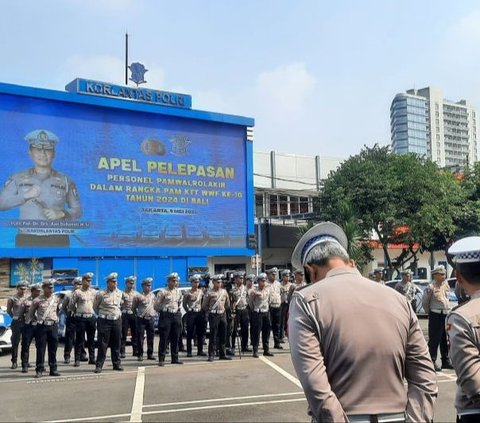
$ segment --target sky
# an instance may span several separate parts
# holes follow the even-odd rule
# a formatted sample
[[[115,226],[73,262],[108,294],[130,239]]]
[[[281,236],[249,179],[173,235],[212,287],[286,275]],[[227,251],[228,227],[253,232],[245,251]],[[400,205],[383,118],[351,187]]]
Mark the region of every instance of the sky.
[[[390,105],[395,94],[414,88],[433,86],[443,89],[444,97],[453,100],[465,99],[480,107],[480,2],[467,0],[457,2],[438,0],[341,0],[337,1],[309,0],[53,0],[0,0],[2,23],[0,27],[0,82],[59,90],[77,76],[124,85],[125,65],[125,31],[129,33],[129,63],[142,62],[148,70],[144,87],[191,94],[194,109],[252,117],[255,121],[254,150],[294,154],[344,158],[356,154],[366,145],[390,143]]]

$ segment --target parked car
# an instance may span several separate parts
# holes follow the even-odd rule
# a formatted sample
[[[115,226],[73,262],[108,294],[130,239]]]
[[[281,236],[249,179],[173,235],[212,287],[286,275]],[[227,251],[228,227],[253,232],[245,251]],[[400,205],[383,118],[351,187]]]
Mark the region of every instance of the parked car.
[[[4,308],[5,307],[1,307],[0,310],[0,354],[12,348],[11,340],[12,332],[10,328],[11,323],[11,319]]]
[[[413,279],[412,281],[421,291],[416,294],[416,307],[415,311],[417,315],[422,316],[427,316],[427,314],[423,307],[422,302],[423,292],[431,282],[431,281],[424,279]],[[451,287],[449,293],[449,297],[450,307],[452,308],[457,305],[457,299],[455,295],[454,291]],[[399,281],[400,283],[400,279],[396,279],[389,281],[385,282],[385,285],[394,288]]]

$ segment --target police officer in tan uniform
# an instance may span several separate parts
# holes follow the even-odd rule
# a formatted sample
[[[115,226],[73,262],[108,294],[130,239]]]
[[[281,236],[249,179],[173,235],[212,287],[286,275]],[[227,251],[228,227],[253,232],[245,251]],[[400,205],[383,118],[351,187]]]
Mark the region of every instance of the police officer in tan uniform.
[[[0,210],[8,210],[16,207],[20,208],[20,220],[34,220],[65,221],[78,219],[82,214],[82,210],[76,185],[70,178],[52,168],[52,163],[55,156],[55,146],[59,141],[57,136],[49,130],[40,129],[28,133],[25,138],[29,145],[29,154],[34,164],[33,168],[12,175],[7,181],[3,190],[0,194]],[[47,247],[69,247],[69,235],[59,235],[46,233],[42,228],[30,228],[26,229],[20,228],[16,238],[16,247],[49,246]]]
[[[457,421],[464,423],[475,423],[480,421],[480,295],[480,236],[472,236],[457,241],[449,248],[448,253],[452,255],[455,264],[457,281],[471,298],[468,302],[455,307],[447,317],[446,324],[449,341],[451,359],[457,375],[457,390],[455,402],[458,417]]]
[[[106,278],[107,288],[103,291],[97,292],[94,302],[94,310],[98,316],[97,324],[98,336],[98,350],[96,364],[95,373],[101,373],[106,357],[107,348],[110,346],[113,370],[120,371],[124,370],[121,364],[120,353],[122,326],[121,315],[121,307],[123,300],[123,292],[117,289],[117,281],[118,273],[112,272]]]
[[[440,371],[443,369],[454,369],[448,356],[448,350],[445,326],[445,319],[450,310],[449,299],[449,292],[450,288],[446,279],[446,268],[441,265],[436,267],[432,271],[433,283],[429,284],[423,293],[422,300],[423,308],[428,314],[428,342],[430,354],[436,371]],[[440,345],[440,349],[442,366],[438,366],[436,362],[438,348]]]
[[[302,269],[296,269],[294,272],[294,280],[292,284],[291,285],[288,298],[289,304],[291,300],[291,297],[296,289],[300,289],[303,287],[307,285],[305,281],[304,270]]]
[[[264,273],[260,273],[256,279],[258,285],[257,288],[251,290],[249,294],[250,298],[250,304],[252,311],[251,325],[252,329],[251,334],[253,350],[253,357],[258,358],[258,351],[260,336],[260,332],[262,336],[263,356],[274,356],[269,350],[270,331],[271,329],[269,308],[271,299],[270,288],[266,283],[267,275]]]
[[[414,311],[418,310],[417,309],[417,295],[422,293],[421,289],[415,285],[412,281],[412,272],[409,268],[400,272],[402,279],[395,285],[395,289],[400,293],[406,297],[411,304]]]
[[[20,313],[24,322],[22,334],[21,349],[21,353],[22,373],[28,373],[29,363],[29,351],[32,340],[35,339],[35,332],[37,323],[34,318],[30,315],[29,311],[34,299],[38,297],[41,293],[41,289],[39,285],[35,284],[30,287],[31,293],[29,297],[24,301],[21,306]]]
[[[182,329],[182,324],[180,306],[183,300],[181,291],[177,287],[179,280],[178,273],[174,272],[167,275],[167,287],[159,291],[155,303],[155,309],[159,314],[158,331],[159,329],[159,366],[163,367],[165,363],[166,352],[168,344],[170,343],[171,359],[171,363],[180,365],[184,363],[179,360],[178,354],[179,344],[179,340]]]
[[[71,352],[75,345],[75,332],[76,328],[74,311],[71,310],[70,305],[72,296],[74,291],[81,288],[82,284],[82,277],[75,277],[73,281],[73,291],[66,294],[61,306],[63,311],[65,312],[66,319],[65,320],[65,331],[64,354],[64,364],[70,364]],[[82,348],[81,357],[87,357],[83,347]]]
[[[234,284],[230,292],[230,302],[232,311],[233,325],[231,344],[232,348],[235,349],[237,334],[240,328],[240,336],[241,340],[240,344],[241,352],[253,352],[248,347],[249,327],[250,321],[248,308],[248,302],[247,289],[244,283],[244,272],[234,272],[233,279]]]
[[[147,277],[142,280],[142,292],[140,293],[134,298],[132,308],[136,317],[136,326],[138,361],[143,361],[145,332],[147,339],[147,360],[156,360],[153,354],[154,348],[154,320],[157,313],[154,308],[155,302],[155,294],[151,293],[152,289],[153,278]]]
[[[133,302],[138,293],[135,289],[135,285],[137,278],[132,275],[125,278],[124,300],[121,306],[122,316],[122,331],[121,350],[120,352],[121,358],[125,358],[126,346],[128,330],[130,329],[133,356],[138,356],[137,343],[136,329],[135,314],[133,308]]]
[[[222,280],[224,276],[221,274],[217,274],[212,277],[213,288],[207,292],[203,299],[202,310],[207,313],[210,330],[210,336],[208,348],[208,361],[214,361],[215,354],[218,348],[220,360],[231,360],[231,357],[226,355],[226,344],[227,328],[226,309],[230,309],[230,303],[228,294],[225,288],[221,288]]]
[[[84,344],[87,347],[89,358],[88,364],[96,364],[95,357],[95,342],[96,320],[93,306],[96,295],[96,291],[90,287],[94,274],[89,272],[82,275],[82,287],[73,292],[69,307],[75,318],[75,360],[74,367],[79,367]]]
[[[16,290],[16,294],[9,298],[7,302],[7,313],[12,319],[11,327],[12,335],[11,340],[12,346],[11,369],[16,369],[18,366],[17,359],[18,361],[18,351],[23,329],[24,321],[21,315],[21,310],[23,302],[28,298],[26,294],[28,287],[28,283],[25,281],[20,281],[17,285]]]
[[[281,275],[282,281],[281,279],[280,293],[281,299],[280,318],[280,322],[279,343],[284,343],[285,342],[284,338],[287,331],[288,316],[289,300],[289,293],[292,286],[290,279],[291,275],[291,272],[288,268],[282,271]]]
[[[53,295],[54,289],[55,279],[51,279],[42,283],[43,294],[33,300],[29,312],[29,319],[37,322],[35,334],[36,346],[36,378],[41,378],[45,369],[45,353],[48,344],[48,362],[50,371],[49,376],[61,376],[57,369],[57,363],[56,356],[58,345],[58,311],[60,304],[57,296]]]
[[[284,349],[280,344],[280,334],[281,312],[281,285],[277,278],[278,273],[278,269],[275,267],[270,269],[266,270],[267,278],[267,285],[270,291],[270,317],[271,329],[274,341],[274,348],[279,349]]]
[[[192,357],[192,341],[196,335],[197,352],[197,356],[206,356],[206,354],[203,350],[203,346],[205,333],[204,328],[205,330],[205,315],[201,308],[204,292],[199,286],[201,278],[200,274],[194,274],[190,279],[192,287],[189,291],[187,291],[183,297],[183,307],[186,312],[187,326],[187,357]]]
[[[290,306],[289,339],[293,364],[306,395],[312,420],[322,422],[402,422],[407,421],[430,422],[433,417],[433,408],[437,393],[436,375],[428,353],[428,349],[416,316],[407,300],[397,292],[374,283],[360,274],[349,257],[347,251],[347,239],[341,228],[330,222],[323,222],[313,227],[302,236],[292,255],[292,265],[297,268],[304,267],[312,284],[294,292]],[[373,305],[370,298],[377,299]]]

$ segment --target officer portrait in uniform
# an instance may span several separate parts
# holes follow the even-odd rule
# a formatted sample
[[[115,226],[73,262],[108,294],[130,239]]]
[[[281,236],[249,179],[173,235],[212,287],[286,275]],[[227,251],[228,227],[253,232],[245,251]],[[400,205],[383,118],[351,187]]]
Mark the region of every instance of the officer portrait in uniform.
[[[27,170],[16,173],[10,176],[0,194],[0,210],[2,211],[19,208],[19,220],[27,220],[66,221],[79,219],[82,214],[82,209],[77,188],[75,184],[69,177],[53,168],[52,164],[55,157],[55,147],[59,140],[55,134],[48,130],[38,129],[27,134],[25,138],[29,146],[29,155],[33,163],[33,167]],[[70,245],[69,234],[52,233],[47,230],[50,228],[28,227],[22,227],[17,231],[15,247],[66,247]]]

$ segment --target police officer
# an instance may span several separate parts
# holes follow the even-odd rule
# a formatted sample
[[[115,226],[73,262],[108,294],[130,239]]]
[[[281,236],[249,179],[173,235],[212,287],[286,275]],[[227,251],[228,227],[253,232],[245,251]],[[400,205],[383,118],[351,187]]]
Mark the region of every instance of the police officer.
[[[40,286],[35,284],[30,287],[31,293],[27,298],[22,304],[21,308],[20,313],[24,322],[21,345],[21,351],[22,373],[28,373],[29,363],[29,351],[32,340],[35,338],[35,331],[37,322],[31,318],[29,311],[33,300],[39,296],[41,292]]]
[[[74,311],[71,310],[71,300],[73,292],[81,288],[82,284],[82,277],[75,277],[73,281],[73,291],[66,294],[62,303],[62,308],[65,313],[66,318],[65,323],[65,331],[64,354],[64,364],[69,364],[70,362],[71,352],[75,345],[75,332],[76,328],[75,323],[75,318]],[[83,346],[81,352],[81,357],[86,355]]]
[[[421,294],[422,292],[420,288],[415,285],[412,281],[412,273],[410,269],[407,269],[400,272],[402,279],[395,285],[395,289],[400,293],[406,297],[408,302],[412,305],[413,310],[416,311],[417,307],[417,302],[416,298],[417,294]]]
[[[437,394],[436,375],[431,362],[424,337],[416,316],[407,300],[394,291],[362,277],[349,257],[347,251],[348,243],[346,235],[340,227],[330,222],[323,222],[308,230],[299,241],[292,254],[292,265],[296,268],[304,267],[313,284],[294,292],[289,310],[289,341],[293,364],[306,396],[313,421],[398,422],[413,421],[432,422],[434,405]],[[375,306],[366,307],[364,298],[376,298]]]
[[[35,334],[36,346],[36,378],[41,378],[45,369],[45,353],[48,344],[48,363],[50,371],[49,376],[60,376],[57,367],[56,355],[58,344],[58,311],[60,304],[57,296],[53,295],[55,279],[51,279],[42,283],[43,293],[33,300],[29,313],[29,319],[37,322]]]
[[[249,327],[250,321],[248,308],[247,289],[244,283],[244,272],[235,272],[233,276],[234,280],[234,284],[230,293],[230,301],[234,323],[233,325],[232,338],[231,344],[233,348],[235,347],[238,330],[240,329],[241,344],[241,352],[253,352],[248,347]]]
[[[252,316],[251,320],[252,330],[253,357],[258,358],[258,351],[260,336],[260,332],[262,336],[263,356],[274,356],[269,350],[270,331],[271,329],[269,308],[270,304],[270,289],[266,283],[267,277],[266,273],[260,273],[256,279],[258,285],[257,288],[250,291],[250,302],[252,310]]]
[[[277,279],[278,269],[275,267],[266,271],[268,281],[267,285],[270,291],[270,318],[272,334],[274,339],[274,348],[279,349],[284,349],[280,344],[280,337],[281,309],[280,311],[281,303],[281,284]]]
[[[153,355],[154,329],[154,319],[157,313],[154,308],[155,300],[155,295],[151,292],[152,288],[153,278],[147,277],[142,280],[142,292],[137,295],[134,299],[132,308],[136,317],[136,329],[137,341],[138,361],[143,361],[145,332],[147,337],[147,360],[156,360]]]
[[[384,276],[384,269],[380,267],[379,268],[375,268],[373,272],[373,281],[381,285],[385,285]]]
[[[26,292],[29,284],[25,281],[20,281],[17,285],[16,290],[16,294],[9,298],[7,302],[7,314],[12,318],[11,327],[12,335],[11,340],[12,346],[11,369],[16,369],[18,366],[17,359],[18,361],[18,351],[23,329],[24,321],[20,313],[23,303],[27,298]]]
[[[448,354],[448,350],[445,326],[445,319],[450,310],[449,299],[449,294],[450,288],[446,279],[446,270],[444,266],[440,265],[432,269],[432,275],[434,282],[428,285],[423,292],[422,300],[423,308],[428,314],[428,344],[431,357],[436,371],[440,371],[443,369],[453,369]],[[438,348],[440,345],[440,349],[442,366],[438,366],[436,362]]]
[[[187,357],[192,357],[192,341],[196,335],[197,356],[206,356],[206,352],[203,352],[203,347],[205,332],[205,319],[204,314],[201,308],[204,294],[203,290],[199,287],[201,276],[195,273],[190,279],[192,288],[183,296],[183,306],[186,312],[187,326]]]
[[[133,308],[133,302],[138,293],[135,289],[136,277],[132,275],[125,278],[124,300],[121,307],[122,315],[122,330],[121,351],[120,349],[121,358],[125,358],[126,343],[128,331],[130,329],[132,349],[133,351],[133,356],[138,356],[137,342],[136,329],[135,316]]]
[[[184,364],[178,358],[178,344],[182,329],[182,324],[180,306],[182,302],[182,293],[177,287],[179,280],[178,274],[174,272],[167,275],[167,287],[158,292],[155,307],[156,311],[159,312],[159,320],[158,324],[159,338],[159,366],[163,367],[165,364],[166,351],[168,343],[170,343],[171,359],[171,364]]]
[[[71,309],[75,318],[75,360],[74,367],[79,367],[84,344],[87,347],[89,358],[88,364],[96,364],[95,357],[95,343],[96,321],[93,306],[96,295],[96,291],[90,287],[94,274],[89,272],[82,275],[82,284],[81,288],[74,291],[71,300]]]
[[[448,253],[453,255],[453,260],[456,270],[457,281],[471,298],[469,301],[454,308],[448,316],[446,324],[450,348],[450,354],[457,376],[457,392],[455,402],[458,417],[457,421],[464,423],[480,421],[480,397],[479,393],[480,379],[480,330],[479,326],[480,318],[480,236],[472,236],[457,241],[449,248]]]
[[[52,163],[55,156],[55,146],[58,141],[58,137],[48,130],[40,129],[28,133],[25,138],[29,145],[29,154],[34,164],[33,168],[12,175],[7,181],[3,190],[0,194],[0,211],[20,207],[20,220],[34,220],[65,221],[78,219],[82,214],[82,210],[76,186],[70,178],[52,168]],[[28,232],[24,229],[20,229],[16,237],[16,247],[50,246],[69,247],[69,235],[55,235],[43,233],[40,228],[37,233],[32,233],[32,228],[28,228]]]
[[[219,355],[220,360],[231,360],[231,357],[226,355],[226,346],[227,328],[226,309],[230,309],[230,303],[227,291],[221,287],[222,280],[224,276],[221,274],[217,274],[212,277],[213,286],[204,297],[202,305],[202,310],[207,313],[210,330],[209,344],[208,349],[208,362],[215,361],[213,360],[218,347]]]
[[[296,289],[300,289],[307,285],[305,281],[304,270],[302,269],[296,269],[294,272],[294,280],[290,288],[288,299],[289,304],[291,300],[291,297]]]
[[[120,351],[122,331],[121,312],[121,305],[123,301],[123,292],[117,289],[117,281],[118,273],[112,272],[106,278],[107,288],[103,291],[97,293],[94,303],[94,310],[98,316],[97,324],[98,336],[98,350],[96,364],[95,373],[101,373],[105,361],[107,349],[110,346],[113,370],[122,371],[124,370],[121,364]]]
[[[282,281],[281,279],[280,294],[281,298],[280,317],[280,338],[279,343],[284,343],[285,342],[284,338],[287,331],[288,316],[289,300],[289,293],[292,286],[290,279],[291,275],[291,272],[288,268],[282,271],[281,275]]]

